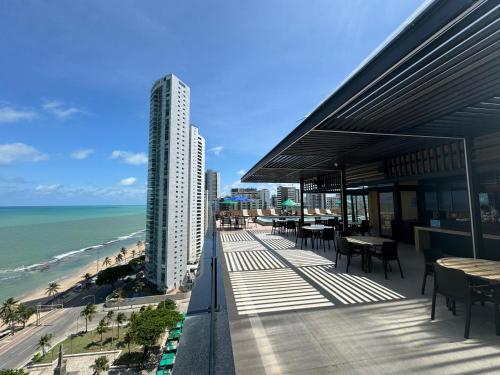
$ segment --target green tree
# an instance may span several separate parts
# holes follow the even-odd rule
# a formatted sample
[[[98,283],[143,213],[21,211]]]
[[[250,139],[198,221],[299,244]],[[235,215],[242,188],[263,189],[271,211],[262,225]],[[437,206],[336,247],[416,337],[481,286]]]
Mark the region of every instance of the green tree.
[[[46,353],[46,347],[50,347],[53,336],[52,334],[46,334],[41,336],[38,342],[38,346],[42,351],[43,355],[47,354]]]
[[[17,322],[22,324],[23,326],[23,330],[25,327],[27,322],[30,318],[35,312],[36,311],[32,308],[22,303],[20,303],[17,307],[16,312]]]
[[[124,323],[126,320],[126,316],[123,312],[119,312],[116,316],[115,321],[117,324],[117,337],[119,340],[119,335],[120,325]]]
[[[109,266],[113,263],[112,262],[110,257],[105,257],[103,263],[102,262],[103,266]]]
[[[47,288],[46,289],[46,295],[47,293],[49,297],[52,297],[58,294],[60,287],[60,285],[56,282],[53,282],[49,283]]]
[[[128,332],[124,335],[123,340],[123,342],[127,345],[128,349],[128,352],[130,356],[130,345],[134,340],[132,334],[129,332]]]
[[[102,345],[103,339],[103,334],[107,332],[108,330],[108,328],[106,318],[104,318],[100,320],[98,326],[96,327],[96,331],[99,335],[100,333],[100,341]]]
[[[134,258],[135,257],[136,251],[137,250],[133,249],[131,250],[132,258]]]
[[[92,275],[89,273],[85,273],[82,277],[84,281],[86,289],[87,288],[90,286],[92,278]]]
[[[112,334],[113,336],[113,327],[114,319],[113,321],[114,316],[114,312],[111,310],[107,312],[106,317],[107,320],[110,325],[111,323],[111,328]]]
[[[0,375],[29,375],[29,373],[22,369],[0,369]]]
[[[132,268],[129,264],[118,265],[104,269],[97,274],[96,284],[100,286],[100,285],[111,284],[114,288],[114,283],[120,279],[125,277],[132,272]]]
[[[91,322],[94,317],[97,313],[97,309],[95,305],[91,303],[87,304],[85,308],[81,311],[80,315],[85,318],[85,332],[88,332],[88,322]]]
[[[138,292],[143,290],[145,286],[145,283],[143,281],[139,280],[137,280],[133,288],[133,291],[137,293]]]
[[[107,358],[108,357],[102,356],[96,359],[94,363],[89,368],[93,370],[93,375],[98,375],[105,371],[109,371],[109,362]]]
[[[121,263],[119,262],[123,261],[123,255],[120,253],[116,255],[115,258],[115,263]]]
[[[124,258],[126,258],[127,250],[125,247],[122,247],[120,251]]]
[[[17,320],[17,307],[18,301],[11,297],[4,301],[0,309],[0,318],[4,323],[10,327],[12,334],[14,333],[14,325]]]

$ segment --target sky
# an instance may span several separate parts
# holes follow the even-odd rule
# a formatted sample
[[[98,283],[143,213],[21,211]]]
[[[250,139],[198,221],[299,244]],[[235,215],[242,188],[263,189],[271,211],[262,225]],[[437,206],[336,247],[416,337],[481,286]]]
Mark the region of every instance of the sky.
[[[206,167],[220,172],[222,192],[227,193],[232,187],[255,186],[241,183],[240,178],[323,100],[375,49],[422,4],[422,0],[339,0],[169,1],[89,0],[85,1],[39,0],[12,1],[2,0],[0,4],[0,44],[2,48],[0,63],[0,206],[31,205],[142,204],[146,202],[149,108],[149,92],[154,80],[172,72],[191,87],[191,122],[197,126],[206,140]],[[256,185],[275,189],[275,184]]]

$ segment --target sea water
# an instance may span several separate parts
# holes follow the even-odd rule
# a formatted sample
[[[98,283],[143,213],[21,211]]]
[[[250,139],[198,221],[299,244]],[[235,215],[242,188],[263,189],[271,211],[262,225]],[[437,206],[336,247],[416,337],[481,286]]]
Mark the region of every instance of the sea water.
[[[145,220],[145,206],[78,206],[58,207],[0,207],[0,302],[9,297],[20,297],[61,278],[70,275],[80,268],[92,262],[100,266],[104,257],[116,255],[122,247],[127,247],[144,240]]]

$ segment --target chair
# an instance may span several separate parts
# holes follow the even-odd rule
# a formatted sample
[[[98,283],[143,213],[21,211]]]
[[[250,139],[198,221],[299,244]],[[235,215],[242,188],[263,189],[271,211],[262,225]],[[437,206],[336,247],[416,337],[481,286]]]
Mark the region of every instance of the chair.
[[[435,313],[436,297],[438,293],[453,301],[453,313],[456,314],[455,305],[455,301],[460,301],[465,303],[466,307],[466,319],[464,336],[467,340],[469,336],[471,317],[471,310],[473,303],[479,301],[483,303],[486,301],[494,303],[494,307],[495,321],[498,334],[498,305],[495,301],[495,292],[491,285],[475,285],[471,284],[470,280],[464,272],[460,270],[444,267],[436,263],[434,266],[434,289],[432,299],[431,320],[435,320]]]
[[[431,248],[426,248],[423,250],[424,258],[424,272],[421,290],[421,294],[424,295],[425,293],[426,282],[427,276],[434,276],[434,265],[436,261],[444,256],[443,252],[439,249]]]
[[[337,237],[336,253],[335,266],[336,268],[341,255],[346,255],[347,259],[346,270],[346,274],[348,271],[352,256],[362,255],[362,264],[364,264],[364,252],[360,249],[351,245],[346,238],[339,237],[338,239]]]
[[[301,238],[301,243],[300,247],[302,250],[304,240],[305,238],[305,243],[307,247],[307,239],[310,238],[312,242],[312,234],[310,231],[303,229],[303,227],[302,226],[298,226],[296,232],[296,241],[295,243],[297,244],[298,239]]]
[[[248,210],[249,209],[242,209],[242,216],[244,217],[248,217],[250,216]]]
[[[275,211],[275,209],[270,209],[270,216],[279,216]]]
[[[383,262],[384,268],[385,279],[388,280],[387,273],[388,261],[397,261],[400,270],[401,278],[404,278],[401,266],[398,255],[397,244],[396,242],[383,242],[382,246],[379,251],[375,251],[374,256],[379,259]]]
[[[326,240],[328,243],[329,249],[331,248],[330,245],[330,241],[333,241],[334,245],[334,249],[336,249],[335,241],[336,237],[335,235],[335,231],[332,227],[332,229],[324,229],[321,234],[321,238],[323,242],[324,251],[326,252],[326,248],[325,244]]]
[[[293,220],[289,220],[285,222],[285,227],[284,225],[285,233],[289,234],[288,233],[289,231],[291,232],[293,231],[296,235],[297,231],[296,229],[297,227],[297,222]]]
[[[370,228],[369,225],[369,221],[367,220],[362,220],[360,225],[359,228],[359,233],[362,235],[366,235],[364,234],[369,233]]]
[[[222,216],[224,217],[221,217],[221,227],[224,228],[225,226],[229,226],[230,230],[232,225],[231,220],[231,218],[226,216]]]
[[[276,234],[276,233],[281,231],[282,227],[283,227],[282,224],[275,219],[273,219],[272,222],[272,227],[271,234]]]
[[[264,216],[262,209],[256,209],[256,216]]]
[[[238,217],[237,220],[238,224],[241,228],[245,228],[245,230],[247,226],[246,217],[244,216],[240,217]]]

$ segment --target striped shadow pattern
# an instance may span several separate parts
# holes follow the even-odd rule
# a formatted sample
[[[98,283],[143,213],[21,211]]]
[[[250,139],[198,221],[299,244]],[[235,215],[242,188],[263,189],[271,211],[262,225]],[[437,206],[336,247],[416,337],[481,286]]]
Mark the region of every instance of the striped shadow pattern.
[[[225,252],[224,254],[229,273],[230,272],[241,271],[268,270],[286,268],[287,266],[283,263],[274,255],[270,252],[266,251],[241,251],[235,252]]]
[[[291,250],[276,250],[276,254],[277,253],[284,258],[294,266],[299,267],[309,266],[324,265],[334,265],[334,262],[311,251],[296,249]]]
[[[296,245],[294,241],[288,239],[281,236],[276,235],[272,235],[268,233],[255,233],[254,235],[272,250],[286,249],[295,248]]]
[[[252,241],[247,241],[229,242],[225,242],[223,246],[223,248],[224,252],[247,251],[263,251],[267,250],[262,244],[254,240]]]
[[[299,271],[312,279],[326,290],[337,300],[343,304],[369,303],[393,300],[404,299],[405,297],[365,277],[335,272],[332,265],[328,266],[315,266],[298,268]]]
[[[224,232],[220,232],[222,242],[226,242],[247,241],[253,241],[255,240],[250,234],[245,231],[236,232],[230,233]]]
[[[236,306],[239,315],[286,311],[317,308],[324,307],[330,307],[334,304],[326,298],[294,271],[290,269],[281,269],[277,270],[272,270],[230,273],[230,277]]]

